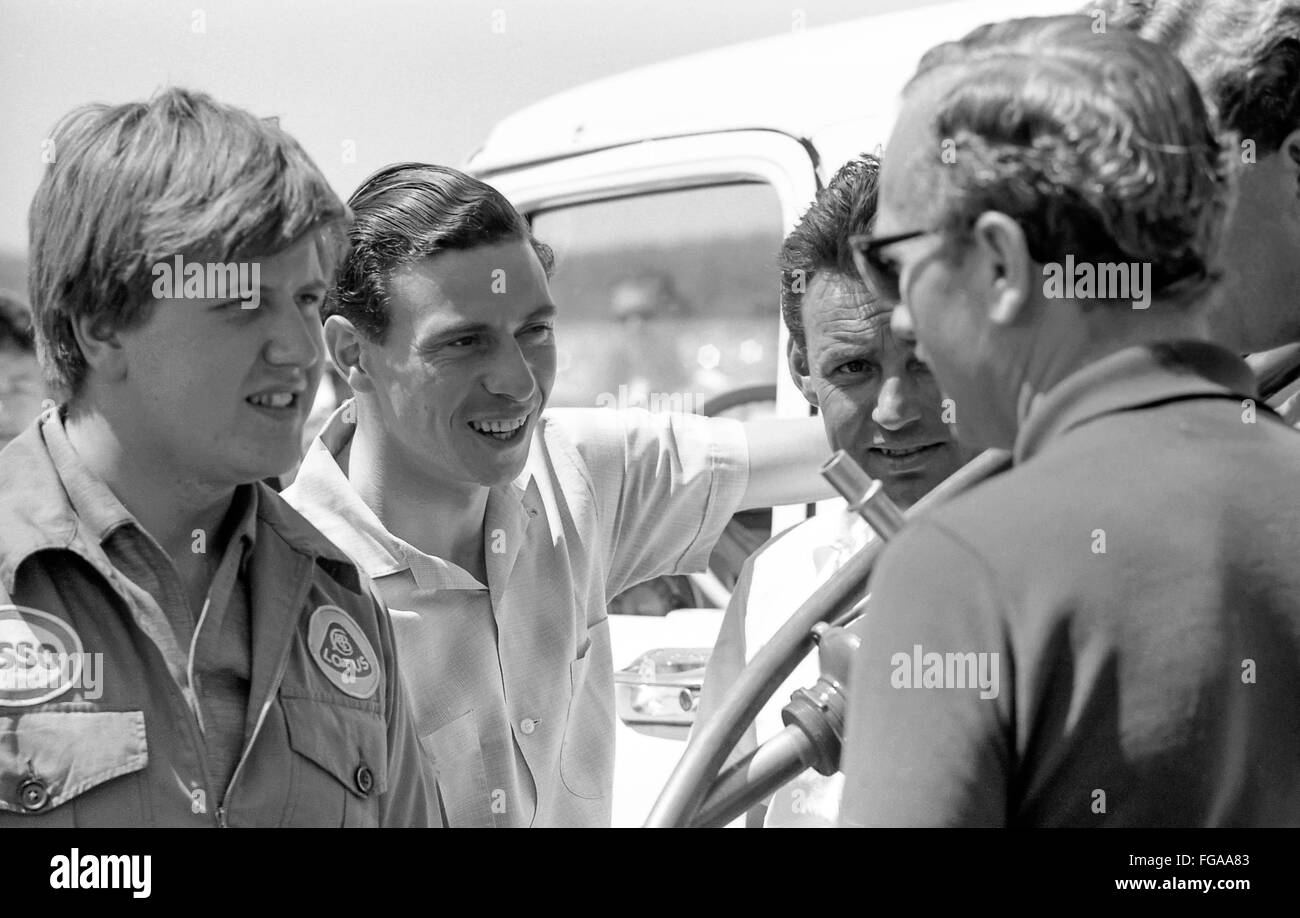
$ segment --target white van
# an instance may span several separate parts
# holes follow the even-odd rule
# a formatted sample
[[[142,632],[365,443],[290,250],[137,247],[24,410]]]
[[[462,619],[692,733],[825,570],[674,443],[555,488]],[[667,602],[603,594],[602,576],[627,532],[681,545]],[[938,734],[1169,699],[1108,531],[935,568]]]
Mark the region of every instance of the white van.
[[[785,370],[786,332],[780,319],[778,253],[783,238],[836,169],[855,154],[884,146],[902,90],[924,51],[990,20],[1074,12],[1082,0],[968,0],[815,28],[699,54],[588,83],[525,108],[498,123],[466,168],[501,190],[530,221],[537,236],[555,248],[558,266],[551,288],[561,313],[557,324],[559,373],[550,404],[804,416],[810,411]],[[631,615],[611,613],[620,720],[616,760],[614,825],[640,825],[679,756],[698,700],[700,677],[722,616],[719,609]],[[806,507],[786,507],[738,521],[715,559],[720,579],[697,578],[692,605],[725,605],[725,586],[742,558],[766,537],[804,519]],[[641,601],[661,612],[675,587],[651,584]]]

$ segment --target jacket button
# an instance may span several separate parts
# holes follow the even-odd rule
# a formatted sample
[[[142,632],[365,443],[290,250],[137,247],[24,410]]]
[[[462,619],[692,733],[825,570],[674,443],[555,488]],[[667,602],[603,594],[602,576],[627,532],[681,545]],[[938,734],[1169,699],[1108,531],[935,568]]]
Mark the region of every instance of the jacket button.
[[[368,796],[373,788],[374,782],[373,773],[369,766],[363,763],[357,767],[354,776],[354,783],[358,791],[364,796]]]
[[[538,722],[532,718],[523,718],[520,723],[520,730],[526,735],[530,735],[534,733]]]
[[[44,808],[49,801],[49,793],[46,784],[38,779],[26,779],[20,786],[19,791],[20,801],[23,808],[30,812],[38,811]]]

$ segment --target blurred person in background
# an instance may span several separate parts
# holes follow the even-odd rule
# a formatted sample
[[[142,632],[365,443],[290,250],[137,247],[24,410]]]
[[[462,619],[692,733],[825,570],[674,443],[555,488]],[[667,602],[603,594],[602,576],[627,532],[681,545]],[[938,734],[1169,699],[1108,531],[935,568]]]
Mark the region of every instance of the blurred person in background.
[[[17,298],[0,292],[0,449],[15,437],[39,415],[45,395],[31,327],[30,310]]]

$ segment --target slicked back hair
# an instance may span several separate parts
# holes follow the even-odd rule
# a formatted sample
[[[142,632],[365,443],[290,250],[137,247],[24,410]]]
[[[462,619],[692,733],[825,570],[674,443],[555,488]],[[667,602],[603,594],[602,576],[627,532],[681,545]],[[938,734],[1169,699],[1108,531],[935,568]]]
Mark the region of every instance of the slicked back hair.
[[[1031,255],[1040,263],[1061,263],[1071,254],[1077,261],[1150,264],[1152,294],[1178,306],[1197,301],[1223,274],[1218,259],[1224,218],[1236,184],[1228,146],[1215,130],[1196,83],[1171,52],[1121,28],[1095,32],[1088,16],[1064,16],[1006,21],[980,27],[961,40],[936,47],[926,54],[907,90],[945,70],[950,74],[932,122],[933,147],[903,166],[913,171],[916,188],[925,188],[930,221],[950,239],[964,245],[975,220],[985,211],[998,211],[1014,218],[1022,226]]]
[[[366,338],[382,344],[390,323],[388,285],[394,269],[449,251],[464,250],[515,240],[528,240],[549,279],[554,269],[553,250],[533,237],[528,223],[497,189],[458,170],[438,165],[410,162],[392,165],[369,177],[354,193],[348,203],[355,218],[349,233],[350,249],[322,312],[324,319],[336,314],[348,319]]]
[[[87,366],[72,329],[79,318],[103,319],[110,329],[137,327],[151,316],[152,266],[178,255],[191,262],[227,262],[278,253],[309,232],[317,231],[327,270],[347,209],[300,145],[271,118],[263,119],[198,92],[170,87],[147,101],[120,105],[92,104],[76,108],[59,122],[52,134],[51,158],[30,208],[29,292],[38,353],[50,390],[74,400],[84,384]]]
[[[781,299],[782,316],[790,335],[801,348],[806,346],[802,309],[803,297],[816,275],[830,273],[855,281],[859,279],[847,240],[850,235],[868,232],[874,221],[878,197],[879,159],[872,154],[863,154],[844,164],[818,194],[795,228],[785,237],[780,254],[782,288]]]

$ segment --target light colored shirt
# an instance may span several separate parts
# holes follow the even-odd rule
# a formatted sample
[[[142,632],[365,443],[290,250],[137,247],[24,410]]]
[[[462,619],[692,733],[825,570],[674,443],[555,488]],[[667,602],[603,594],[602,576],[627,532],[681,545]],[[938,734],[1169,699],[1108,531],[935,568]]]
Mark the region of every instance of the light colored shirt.
[[[614,687],[607,605],[623,589],[660,575],[704,569],[712,546],[744,495],[748,480],[748,451],[742,426],[735,421],[631,410],[554,409],[541,416],[525,471],[516,481],[489,490],[484,528],[487,584],[453,563],[425,554],[388,532],[352,487],[335,459],[351,440],[354,409],[345,402],[312,445],[286,498],[369,574],[393,619],[402,670],[414,701],[419,737],[434,760],[451,826],[607,826],[611,818],[614,730]]]
[[[840,499],[819,502],[817,514],[772,539],[748,560],[726,611],[718,639],[706,670],[699,716],[702,723],[714,714],[743,668],[812,593],[875,536],[869,526]],[[834,825],[843,779],[840,774],[827,778],[811,768],[773,794],[763,823],[768,826]],[[738,755],[772,738],[784,729],[781,712],[797,689],[811,687],[820,675],[816,651],[807,655],[762,708]]]

